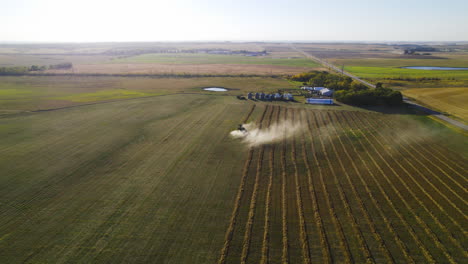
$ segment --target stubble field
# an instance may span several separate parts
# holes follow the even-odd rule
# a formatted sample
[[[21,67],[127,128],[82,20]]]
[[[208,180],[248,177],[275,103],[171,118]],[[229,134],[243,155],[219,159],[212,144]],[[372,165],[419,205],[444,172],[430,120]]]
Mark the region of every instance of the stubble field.
[[[200,94],[175,94],[171,95],[106,102],[41,112],[26,112],[0,115],[0,263],[76,262],[153,263],[281,263],[306,263],[310,262],[359,263],[464,262],[466,247],[466,141],[449,131],[439,134],[431,132],[422,122],[400,115],[389,115],[341,106],[330,108],[306,106],[299,104],[246,102],[227,96]],[[303,127],[294,137],[250,148],[228,134],[240,123],[254,122],[266,128],[286,119]],[[458,141],[459,148],[453,149],[441,136]]]

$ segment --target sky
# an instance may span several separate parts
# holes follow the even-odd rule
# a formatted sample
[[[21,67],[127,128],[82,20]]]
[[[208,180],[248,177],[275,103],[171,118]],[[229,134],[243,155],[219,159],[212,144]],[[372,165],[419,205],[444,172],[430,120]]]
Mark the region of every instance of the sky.
[[[0,41],[64,42],[157,41],[468,41],[468,0],[335,0],[161,0],[0,0]]]

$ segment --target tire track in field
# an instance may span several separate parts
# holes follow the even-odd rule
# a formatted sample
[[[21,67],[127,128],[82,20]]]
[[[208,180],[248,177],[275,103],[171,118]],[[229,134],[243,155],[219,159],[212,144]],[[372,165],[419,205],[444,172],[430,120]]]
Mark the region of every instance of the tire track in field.
[[[311,258],[309,249],[309,245],[305,221],[303,205],[301,193],[301,187],[299,183],[299,179],[297,162],[296,157],[296,139],[294,136],[292,140],[291,155],[291,160],[293,165],[294,171],[295,190],[296,196],[297,210],[299,221],[299,225],[301,245],[303,258],[303,263],[311,263]],[[291,120],[294,125],[295,119],[295,111],[293,108],[292,113],[292,118]]]
[[[402,224],[406,227],[409,233],[415,241],[426,258],[429,263],[437,263],[432,255],[424,245],[416,234],[413,228],[407,222],[402,215],[396,208],[397,208],[392,201],[392,200],[388,195],[386,190],[382,187],[377,179],[376,179],[372,173],[371,175],[373,178],[381,193],[384,197],[400,220]],[[380,165],[376,161],[372,155],[370,155],[370,152],[367,146],[373,146],[372,143],[368,139],[366,135],[362,130],[358,124],[353,120],[346,120],[353,123],[349,123],[352,127],[359,131],[363,138],[365,138],[368,144],[363,144],[359,138],[358,139],[363,149],[380,173],[384,178],[395,193],[400,197],[401,195],[400,193],[388,178],[386,174]],[[377,155],[385,162],[385,159],[374,149]],[[407,207],[407,208],[414,216],[414,212]],[[402,201],[406,206],[407,204],[404,198]],[[354,131],[350,131],[355,135]],[[390,167],[391,171],[394,169]]]
[[[218,264],[222,264],[226,262],[226,258],[229,250],[231,240],[232,240],[234,230],[234,226],[236,225],[237,216],[239,212],[240,202],[244,192],[245,184],[249,169],[254,153],[254,149],[251,147],[248,153],[248,157],[244,165],[242,173],[241,181],[235,201],[233,211],[231,216],[230,223],[226,232],[224,244],[221,250],[220,256],[218,260]],[[260,123],[262,122],[265,115],[267,109],[264,110],[260,119]],[[244,120],[248,120],[253,112],[253,110],[251,110],[248,115]]]
[[[247,221],[246,224],[240,261],[243,264],[247,263],[248,254],[249,254],[253,223],[255,216],[255,207],[256,207],[258,191],[260,187],[259,184],[263,166],[263,160],[265,149],[265,145],[261,145],[258,157],[256,170],[255,181],[250,203]],[[271,123],[272,115],[274,110],[270,105],[266,105],[265,110],[266,112],[270,112],[266,123],[267,128]],[[259,129],[263,129],[263,122],[260,122]]]
[[[405,242],[403,242],[393,226],[390,220],[384,212],[378,198],[376,198],[370,189],[368,184],[361,173],[358,173],[359,180],[360,180],[370,198],[370,199],[374,206],[377,210],[380,216],[383,220],[388,230],[392,235],[401,251],[405,257],[408,263],[416,263],[410,254]],[[363,164],[369,174],[377,183],[377,181],[365,159],[363,159],[360,153],[356,148],[350,138],[348,134],[347,137],[349,144],[352,148],[355,154]],[[336,114],[337,118],[338,122],[337,123],[343,131],[344,128],[343,124],[346,119],[342,113]],[[378,184],[379,190],[382,190],[380,186]],[[394,207],[391,208],[395,210]]]
[[[360,246],[361,250],[362,250],[367,263],[376,263],[363,236],[356,219],[353,214],[352,210],[349,204],[349,199],[344,192],[342,185],[339,180],[337,174],[335,170],[331,164],[330,156],[328,152],[325,147],[324,140],[322,140],[322,136],[318,136],[321,143],[324,154],[334,179],[334,182],[337,187],[339,196],[342,203],[345,209],[346,214],[350,221],[354,232],[358,239]],[[332,147],[333,152],[343,169],[343,172],[349,177],[346,170],[343,165],[341,160],[338,155],[334,144],[332,139],[328,133],[329,129],[327,129],[326,136],[328,138],[328,142]],[[316,120],[317,124],[321,123],[324,127],[335,126],[330,121],[328,122],[323,121],[321,114],[317,115],[314,115]]]
[[[338,155],[339,152],[337,150],[334,141],[330,140],[333,149],[342,170],[348,182],[352,192],[357,201],[360,208],[374,237],[379,244],[379,247],[385,257],[389,263],[396,263],[381,236],[378,232],[373,220],[368,211],[361,197],[357,191],[355,186],[352,181],[350,176],[342,161]],[[331,117],[331,113],[327,112],[324,114],[326,119],[330,121],[329,123],[333,123],[333,126],[330,126],[333,128],[334,134],[338,140],[346,156],[347,157],[356,173],[356,174],[360,174],[354,161],[351,157],[343,143],[336,128],[335,123]],[[353,220],[356,226],[357,224],[353,214]],[[360,233],[361,239],[363,239],[362,233]],[[375,261],[373,258],[369,261]],[[370,255],[370,251],[368,254]]]
[[[269,261],[269,242],[270,234],[269,236],[270,222],[270,212],[271,202],[274,168],[274,159],[275,145],[271,143],[270,147],[269,158],[269,172],[267,189],[265,205],[264,234],[263,232],[262,245],[261,257],[260,264],[267,264]],[[275,119],[277,123],[279,122],[280,112],[281,108],[278,106],[275,108],[277,109]]]
[[[306,144],[305,139],[305,131],[301,135],[302,157],[304,161],[305,168],[306,168],[308,183],[308,188],[309,194],[311,198],[312,204],[312,208],[314,216],[315,221],[319,231],[321,247],[322,251],[323,263],[332,263],[333,259],[331,255],[329,242],[325,230],[323,226],[323,219],[322,219],[317,201],[317,195],[312,179],[312,175],[308,157]],[[300,119],[302,124],[304,118],[302,113]],[[316,167],[321,175],[321,167]]]
[[[250,118],[256,107],[256,104],[253,104],[251,107],[251,108],[247,115],[243,121],[243,124],[247,123]]]
[[[350,251],[349,246],[340,222],[335,211],[334,205],[331,199],[330,192],[326,186],[322,170],[319,170],[320,182],[325,198],[328,208],[329,214],[332,219],[332,221],[337,232],[340,240],[340,245],[345,258],[345,263],[354,263],[353,258]],[[310,130],[315,130],[319,131],[319,127],[318,127],[317,123],[313,123],[315,127],[312,127],[311,122],[309,117],[307,116],[306,120],[309,128],[308,131],[310,139],[311,139],[312,149],[316,149],[313,141],[313,137]],[[313,152],[314,159],[317,166],[320,166],[315,152]],[[323,141],[320,140],[322,147],[322,151],[324,151]],[[328,162],[328,166],[330,166],[329,161]]]
[[[459,222],[452,218],[430,193],[426,191],[424,187],[420,185],[418,181],[410,174],[406,172],[411,179],[428,198],[445,214],[447,218],[465,234],[466,232]],[[410,162],[406,161],[409,166],[420,175],[422,179],[426,182],[440,195],[456,210],[466,219],[467,218],[463,211],[456,205],[430,181]],[[419,160],[416,156],[414,156],[411,152],[406,150],[405,148],[400,148],[404,151],[411,156],[412,160],[416,161],[422,166],[420,167],[427,168]],[[377,125],[374,121],[373,126],[373,130],[383,138],[388,144],[393,146],[385,136],[381,134],[378,129],[374,129]],[[393,147],[398,153],[402,154],[402,151],[397,148]],[[368,123],[372,125],[368,120],[364,119]],[[441,228],[446,229],[443,224]],[[458,241],[454,243],[459,243]],[[461,245],[458,246],[461,247]]]

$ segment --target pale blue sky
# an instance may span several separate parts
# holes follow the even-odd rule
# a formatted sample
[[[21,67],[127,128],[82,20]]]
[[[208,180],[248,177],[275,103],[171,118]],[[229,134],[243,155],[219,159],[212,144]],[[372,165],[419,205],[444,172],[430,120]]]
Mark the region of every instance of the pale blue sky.
[[[468,0],[405,0],[334,0],[256,0],[130,0],[0,0],[0,41],[56,41],[67,42],[134,41],[228,40],[235,41],[249,40],[270,41],[292,41],[296,40],[315,41],[468,41]]]

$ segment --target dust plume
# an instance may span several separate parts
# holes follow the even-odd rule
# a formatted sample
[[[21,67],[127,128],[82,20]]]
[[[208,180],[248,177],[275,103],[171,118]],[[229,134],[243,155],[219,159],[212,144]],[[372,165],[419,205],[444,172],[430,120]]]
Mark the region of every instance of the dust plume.
[[[296,134],[301,131],[305,128],[302,124],[296,123],[287,120],[281,122],[272,124],[268,127],[263,128],[259,128],[256,124],[251,123],[242,125],[247,130],[245,131],[235,130],[230,132],[230,135],[234,138],[241,138],[244,143],[251,147],[267,144],[274,143],[280,141],[284,138],[288,138],[292,137]]]

